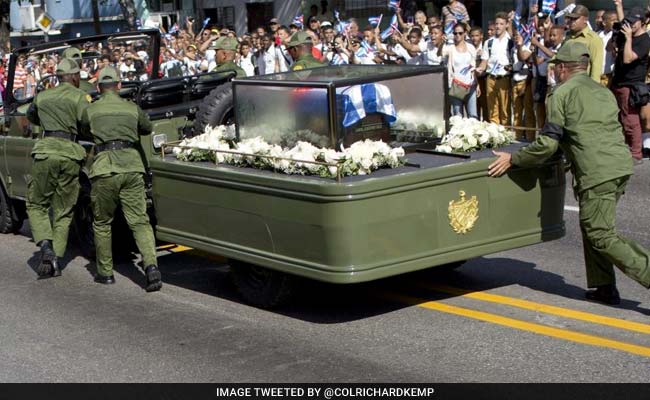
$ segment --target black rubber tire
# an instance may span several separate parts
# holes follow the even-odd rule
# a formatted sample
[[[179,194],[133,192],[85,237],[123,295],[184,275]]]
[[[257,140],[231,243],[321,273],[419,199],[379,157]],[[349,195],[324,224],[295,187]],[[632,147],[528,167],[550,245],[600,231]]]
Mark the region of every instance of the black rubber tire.
[[[259,308],[268,309],[277,307],[287,303],[292,296],[295,278],[288,274],[236,260],[229,260],[229,264],[231,268],[231,275],[233,282],[241,296],[249,304]]]
[[[93,214],[90,199],[90,191],[86,188],[82,188],[75,210],[73,223],[73,227],[80,251],[85,258],[92,260],[96,260],[96,251],[94,238],[93,221]],[[120,210],[116,210],[114,221],[112,227],[112,254],[114,261],[120,262],[133,259],[133,252],[137,252],[137,246]]]
[[[94,237],[94,233],[92,224],[93,220],[93,215],[90,198],[90,188],[82,188],[80,192],[77,204],[75,208],[73,223],[73,230],[75,234],[79,248],[83,256],[90,260],[95,260],[96,256]]]
[[[211,91],[203,100],[198,109],[194,123],[195,133],[197,135],[203,133],[206,126],[210,126],[229,125],[234,124],[233,93],[231,82],[227,82]]]
[[[23,219],[17,218],[11,199],[7,196],[5,191],[0,183],[0,233],[6,234],[7,233],[15,233],[19,231],[22,226]]]

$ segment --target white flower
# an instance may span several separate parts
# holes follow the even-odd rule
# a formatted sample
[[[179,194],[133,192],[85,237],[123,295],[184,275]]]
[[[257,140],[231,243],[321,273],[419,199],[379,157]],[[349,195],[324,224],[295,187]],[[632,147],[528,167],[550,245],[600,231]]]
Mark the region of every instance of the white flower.
[[[449,141],[449,145],[454,149],[461,149],[463,146],[463,141],[460,137],[454,136]]]
[[[446,153],[450,153],[454,151],[450,145],[440,145],[436,147],[436,151],[444,152]]]

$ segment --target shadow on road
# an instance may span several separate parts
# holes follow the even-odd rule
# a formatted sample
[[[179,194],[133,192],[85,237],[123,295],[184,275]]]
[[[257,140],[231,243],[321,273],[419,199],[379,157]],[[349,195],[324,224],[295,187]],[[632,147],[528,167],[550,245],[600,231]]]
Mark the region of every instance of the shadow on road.
[[[336,324],[369,318],[413,306],[407,303],[391,300],[392,296],[414,297],[426,301],[442,300],[458,296],[426,288],[427,284],[450,286],[468,291],[484,291],[514,285],[526,286],[532,290],[579,300],[584,300],[584,288],[568,284],[561,275],[537,269],[535,264],[508,258],[487,258],[480,257],[453,271],[438,267],[371,282],[348,285],[337,285],[302,279],[295,285],[297,289],[290,303],[282,307],[269,311],[289,317],[319,324]],[[208,259],[200,255],[184,252],[159,258],[159,263],[165,285],[174,285],[234,302],[244,304],[229,278],[229,267],[222,262]],[[118,264],[115,270],[144,288],[144,274],[132,265]],[[635,311],[650,316],[650,310],[639,306],[639,302],[625,299],[618,308]]]

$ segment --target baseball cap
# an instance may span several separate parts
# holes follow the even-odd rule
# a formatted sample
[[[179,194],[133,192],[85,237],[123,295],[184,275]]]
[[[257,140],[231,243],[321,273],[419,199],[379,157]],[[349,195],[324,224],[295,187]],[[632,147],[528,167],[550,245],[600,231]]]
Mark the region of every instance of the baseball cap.
[[[312,40],[311,36],[307,33],[303,31],[298,31],[292,35],[287,43],[286,47],[293,47],[304,44],[312,44]]]
[[[279,19],[274,17],[270,19],[269,24],[279,24]]]
[[[120,74],[114,67],[108,66],[101,69],[98,78],[97,83],[101,84],[104,83],[116,83],[121,81]]]
[[[215,49],[218,50],[229,50],[236,51],[238,43],[236,39],[235,38],[225,37],[221,37],[216,41],[215,45]]]
[[[79,73],[80,69],[77,63],[71,59],[65,58],[56,66],[56,74],[60,75],[73,74]]]
[[[320,27],[323,28],[328,27],[332,27],[332,24],[328,21],[324,21],[320,23]]]
[[[582,5],[577,5],[571,13],[566,14],[566,17],[574,18],[578,18],[582,16],[589,18],[589,10],[586,6]]]
[[[638,8],[631,8],[625,15],[625,20],[626,20],[631,24],[638,21],[642,21],[644,18],[644,11]]]
[[[589,51],[587,47],[584,43],[573,41],[569,41],[560,47],[560,48],[556,54],[549,62],[550,63],[575,62],[579,62],[581,58],[585,55],[589,56]]]
[[[81,52],[78,48],[74,47],[69,47],[63,52],[62,57],[65,58],[75,59],[82,58],[82,56]]]

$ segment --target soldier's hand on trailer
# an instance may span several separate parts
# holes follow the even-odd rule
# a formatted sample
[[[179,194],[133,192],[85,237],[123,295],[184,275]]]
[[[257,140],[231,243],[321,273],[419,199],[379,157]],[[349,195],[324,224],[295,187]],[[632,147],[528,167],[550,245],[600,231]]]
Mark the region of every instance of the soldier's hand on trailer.
[[[502,175],[512,166],[511,159],[511,153],[493,151],[493,154],[497,156],[497,160],[490,164],[488,168],[488,175],[492,177],[497,177]]]

